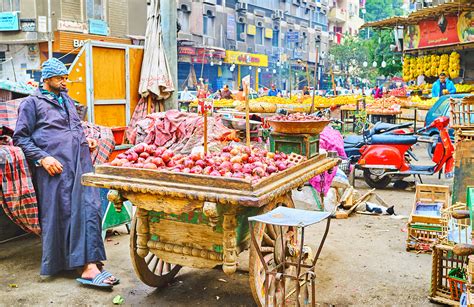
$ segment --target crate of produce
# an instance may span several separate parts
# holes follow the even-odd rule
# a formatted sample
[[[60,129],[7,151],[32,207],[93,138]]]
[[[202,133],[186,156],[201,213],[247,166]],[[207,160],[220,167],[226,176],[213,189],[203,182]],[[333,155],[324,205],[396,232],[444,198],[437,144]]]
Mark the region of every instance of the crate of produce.
[[[407,228],[407,242],[406,250],[411,251],[413,250],[423,252],[428,252],[432,250],[433,246],[439,243],[439,238],[442,233],[442,227],[439,225],[434,225],[419,223],[408,223]]]
[[[449,186],[421,184],[417,184],[413,208],[409,219],[409,223],[420,223],[441,225],[441,210],[446,209],[449,205],[450,192],[449,191]]]
[[[463,98],[455,99],[450,99],[451,111],[451,127],[457,129],[459,128],[464,129],[474,129],[474,96],[471,95]]]
[[[283,152],[287,154],[295,153],[304,156],[308,158],[308,159],[317,156],[319,153],[319,135],[301,134],[285,134],[273,132],[270,135],[270,151],[275,152]]]
[[[459,298],[456,296],[457,290],[455,289],[456,293],[452,294],[451,285],[457,287],[459,284],[450,283],[449,278],[450,278],[449,273],[454,269],[467,269],[468,257],[466,256],[458,256],[453,253],[453,247],[439,244],[434,247],[432,255],[432,264],[431,281],[430,300],[435,302],[448,305],[458,305]]]

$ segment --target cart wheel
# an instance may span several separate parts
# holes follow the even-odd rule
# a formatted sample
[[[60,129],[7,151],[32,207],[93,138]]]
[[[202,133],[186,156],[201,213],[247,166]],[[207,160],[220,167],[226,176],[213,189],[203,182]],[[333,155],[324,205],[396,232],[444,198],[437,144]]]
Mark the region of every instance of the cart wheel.
[[[275,267],[278,263],[278,256],[282,251],[276,244],[280,243],[280,235],[279,227],[260,223],[256,223],[254,229],[256,236],[256,238],[268,267]],[[249,276],[250,286],[254,299],[258,306],[265,306],[265,272],[257,253],[257,252],[253,244],[251,244],[249,262]],[[290,208],[294,208],[294,204],[290,195],[286,195],[279,198],[275,201],[264,207],[260,214],[270,211],[279,206],[285,206]],[[282,229],[285,234],[292,230],[287,227]],[[268,289],[272,288],[271,283],[274,283],[274,279],[271,279]],[[287,284],[285,288],[290,291],[292,290],[288,288],[289,284]]]
[[[149,286],[159,288],[163,287],[170,283],[180,270],[181,266],[168,263],[159,258],[154,254],[150,252],[145,258],[141,258],[137,253],[137,235],[136,231],[137,221],[136,215],[134,215],[131,225],[130,244],[130,250],[132,263],[136,274],[142,282]]]

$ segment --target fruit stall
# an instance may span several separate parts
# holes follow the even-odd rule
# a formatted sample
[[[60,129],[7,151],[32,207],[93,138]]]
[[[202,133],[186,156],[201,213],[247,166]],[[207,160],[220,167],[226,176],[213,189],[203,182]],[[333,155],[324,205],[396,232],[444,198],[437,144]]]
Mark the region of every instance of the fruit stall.
[[[108,165],[97,166],[94,173],[85,174],[81,182],[86,185],[110,189],[109,198],[120,212],[124,200],[129,200],[137,209],[131,228],[131,259],[137,276],[147,285],[159,288],[166,286],[183,266],[198,268],[212,268],[221,265],[224,272],[229,275],[236,272],[238,265],[238,255],[250,248],[249,265],[250,287],[257,305],[264,305],[265,289],[264,268],[257,258],[257,249],[249,244],[250,235],[247,218],[267,212],[279,206],[294,207],[290,192],[315,176],[333,168],[339,160],[323,155],[318,155],[310,159],[295,154],[273,153],[257,147],[227,146],[218,151],[206,154],[201,153],[186,155],[177,154],[166,148],[140,143],[119,156]],[[289,235],[292,228],[286,228],[286,233],[281,233],[270,225],[258,224],[256,230],[256,238],[260,249],[269,268],[278,264],[275,241],[282,236]]]

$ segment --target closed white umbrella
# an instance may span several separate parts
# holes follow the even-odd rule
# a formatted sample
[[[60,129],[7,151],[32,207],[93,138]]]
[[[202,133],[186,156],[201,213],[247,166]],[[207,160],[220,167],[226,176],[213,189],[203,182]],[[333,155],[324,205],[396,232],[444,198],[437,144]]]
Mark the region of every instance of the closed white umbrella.
[[[142,63],[140,83],[139,88],[139,92],[142,97],[146,97],[150,96],[157,100],[164,100],[171,96],[172,92],[175,90],[164,48],[161,29],[161,23],[159,0],[151,0],[147,21],[147,26],[145,38],[145,42],[144,55]]]

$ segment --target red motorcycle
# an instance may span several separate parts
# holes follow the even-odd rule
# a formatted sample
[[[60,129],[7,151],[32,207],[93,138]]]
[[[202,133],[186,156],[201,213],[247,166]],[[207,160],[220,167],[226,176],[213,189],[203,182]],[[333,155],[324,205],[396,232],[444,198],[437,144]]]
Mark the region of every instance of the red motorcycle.
[[[357,167],[363,170],[364,180],[371,188],[385,188],[393,180],[399,180],[412,175],[417,176],[421,179],[421,175],[432,175],[440,172],[440,176],[444,165],[446,177],[452,176],[454,165],[453,152],[454,154],[454,147],[448,132],[449,121],[448,117],[443,116],[435,119],[430,126],[420,129],[418,133],[431,128],[439,129],[441,142],[437,142],[432,160],[436,165],[424,166],[410,164],[409,157],[407,154],[413,145],[419,141],[417,136],[395,135],[374,135],[367,138],[367,144],[360,148],[361,156],[357,163]]]

